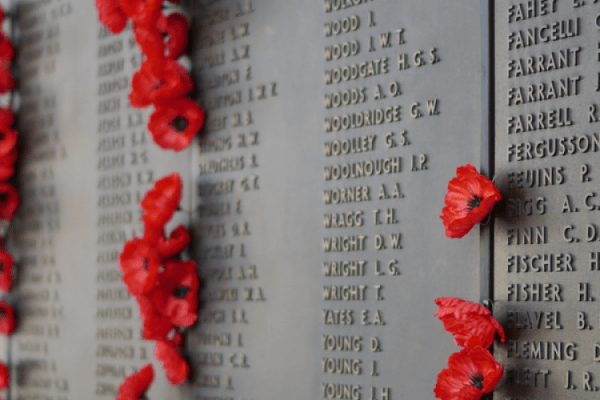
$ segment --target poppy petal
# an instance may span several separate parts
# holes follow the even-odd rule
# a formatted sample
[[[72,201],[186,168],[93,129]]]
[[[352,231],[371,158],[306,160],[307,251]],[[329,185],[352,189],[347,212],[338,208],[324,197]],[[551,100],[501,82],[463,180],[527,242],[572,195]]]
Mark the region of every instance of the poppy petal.
[[[162,0],[119,0],[121,7],[126,15],[130,17],[134,22],[136,24],[147,25],[151,25],[155,23],[161,14],[161,10]]]
[[[145,240],[138,238],[133,238],[125,243],[122,253],[120,255],[120,261],[119,266],[123,273],[123,280],[131,294],[136,296],[148,293],[155,287],[158,276],[158,270],[160,266],[160,259],[155,249]]]
[[[477,400],[484,394],[490,393],[495,387],[503,375],[504,367],[494,359],[491,353],[479,346],[470,348],[466,348],[457,353],[451,355],[448,362],[448,367],[441,371],[438,378],[434,392],[437,398],[444,400]]]
[[[14,167],[11,165],[5,165],[0,163],[0,181],[5,181],[9,179],[14,175],[15,171]]]
[[[7,292],[11,290],[13,279],[13,267],[14,261],[12,256],[9,252],[4,249],[0,249],[0,290]]]
[[[189,374],[189,366],[188,364],[178,351],[175,345],[169,341],[158,341],[155,350],[155,355],[159,361],[161,361],[166,372],[167,378],[173,386],[181,384],[186,380]]]
[[[163,149],[171,149],[177,151],[181,151],[189,146],[203,125],[204,121],[204,112],[200,106],[193,100],[186,98],[181,98],[172,102],[168,105],[157,107],[150,117],[148,128],[152,135],[155,142]]]
[[[8,127],[4,127],[0,126],[0,159],[7,155],[15,149],[17,143],[18,135],[17,131],[12,129]]]
[[[11,91],[15,89],[16,83],[12,73],[8,67],[4,64],[0,62],[0,95]]]
[[[144,222],[144,234],[143,239],[149,243],[153,246],[157,246],[160,241],[164,239],[164,225],[157,225],[150,223]]]
[[[10,383],[10,372],[8,368],[4,363],[0,362],[0,390],[3,390],[9,387]]]
[[[174,260],[167,262],[164,266],[164,271],[161,275],[158,285],[152,294],[152,300],[157,309],[161,314],[170,318],[172,323],[177,326],[189,327],[197,320],[198,314],[198,297],[199,281],[196,262],[190,261],[183,261]]]
[[[160,238],[157,245],[157,250],[162,260],[167,260],[173,257],[181,252],[189,245],[191,238],[189,231],[185,226],[181,225],[174,229],[168,239]]]
[[[124,381],[119,388],[119,395],[116,400],[139,400],[149,388],[154,379],[154,370],[151,364],[147,364],[136,373],[134,373],[126,377]]]
[[[179,13],[171,13],[166,20],[166,33],[168,36],[166,47],[166,55],[168,59],[176,60],[180,58],[184,53],[188,43],[188,37],[189,23],[187,18],[183,15]]]
[[[169,318],[160,314],[152,302],[151,299],[145,296],[137,296],[136,299],[138,302],[140,309],[140,313],[143,323],[142,337],[147,340],[165,340],[173,328],[173,324],[171,323]]]
[[[20,204],[20,197],[17,191],[11,184],[7,183],[0,183],[0,220],[4,220],[11,221],[18,208]]]
[[[177,209],[181,200],[183,186],[181,178],[176,172],[155,182],[154,187],[146,193],[140,204],[141,207],[145,212],[142,219],[146,225],[162,227],[169,221]]]
[[[448,185],[448,191],[445,197],[445,206],[442,210],[441,218],[445,229],[446,236],[452,238],[460,238],[464,236],[471,230],[474,225],[483,220],[492,209],[495,203],[502,198],[499,191],[491,180],[479,174],[473,165],[468,164],[457,168],[456,173],[456,177],[452,178]]]
[[[127,15],[123,11],[118,0],[96,0],[96,7],[98,11],[100,22],[114,34],[118,34],[122,32],[127,24],[128,19]]]
[[[11,107],[0,107],[0,127],[5,127],[9,128],[13,126],[15,121],[15,118],[14,113]]]
[[[156,60],[164,58],[165,48],[164,39],[160,31],[153,25],[145,26],[147,25],[136,25],[134,28],[135,37],[136,41],[140,47],[142,53],[150,60]]]
[[[139,70],[133,75],[132,82],[132,91],[129,96],[131,105],[136,108],[143,108],[153,104],[164,104],[186,95],[192,91],[193,87],[193,83],[189,74],[185,68],[174,60],[167,60],[149,59],[143,62]]]
[[[0,300],[0,334],[8,336],[12,334],[16,328],[16,320],[14,311],[11,305],[4,300]]]
[[[4,181],[7,180],[14,175],[15,170],[14,168],[14,164],[16,161],[18,155],[16,145],[12,151],[8,154],[4,156],[0,157],[0,181]]]
[[[9,37],[2,32],[0,32],[0,60],[6,63],[10,62],[14,58],[15,52],[13,44]]]
[[[488,309],[478,304],[453,297],[443,297],[435,300],[435,303],[440,307],[435,314],[444,324],[444,329],[454,335],[455,342],[458,346],[465,347],[475,345],[479,345],[487,349],[493,342],[496,331],[504,343],[505,337],[503,328],[497,320]]]
[[[175,331],[175,332],[171,341],[175,346],[182,346],[184,342],[184,337],[179,331]]]

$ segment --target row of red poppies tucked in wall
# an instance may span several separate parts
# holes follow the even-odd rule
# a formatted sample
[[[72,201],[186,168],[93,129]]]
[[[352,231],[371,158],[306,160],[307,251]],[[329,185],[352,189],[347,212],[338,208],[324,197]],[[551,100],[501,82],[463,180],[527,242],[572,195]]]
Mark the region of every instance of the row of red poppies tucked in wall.
[[[190,261],[181,261],[180,253],[189,245],[190,235],[187,229],[182,225],[173,230],[168,237],[165,237],[165,226],[178,208],[182,194],[182,181],[177,173],[158,180],[141,202],[143,212],[144,234],[142,238],[135,237],[125,243],[123,251],[120,256],[120,267],[125,285],[138,302],[143,323],[142,338],[156,341],[155,355],[162,363],[170,384],[177,385],[183,383],[188,377],[189,367],[179,350],[183,343],[183,337],[179,329],[192,326],[197,319],[199,281],[196,262]],[[119,397],[124,400],[128,397]]]
[[[436,397],[445,400],[478,400],[485,394],[491,393],[502,377],[505,368],[498,363],[488,349],[493,343],[496,332],[504,343],[505,337],[503,328],[488,309],[478,304],[451,297],[442,297],[435,301],[439,308],[435,314],[443,322],[445,330],[454,336],[455,343],[464,349],[449,356],[448,367],[440,372],[434,391]],[[469,164],[457,168],[457,175],[449,182],[441,217],[445,230],[446,236],[450,238],[462,238],[478,223],[485,219],[497,202],[501,200],[501,194],[491,180],[479,174],[473,165]]]
[[[179,329],[191,326],[197,318],[198,285],[197,266],[191,261],[181,261],[178,256],[189,243],[190,235],[185,226],[179,226],[165,239],[164,227],[173,215],[181,199],[182,184],[178,175],[174,174],[158,181],[142,201],[144,232],[143,238],[133,238],[125,244],[119,261],[124,281],[130,292],[138,301],[143,322],[143,338],[157,341],[155,354],[165,368],[168,380],[173,384],[180,384],[186,380],[190,369],[179,351],[183,338]],[[129,99],[132,106],[138,108],[154,106],[148,126],[154,140],[161,148],[179,151],[189,146],[204,122],[204,112],[197,103],[187,97],[193,91],[193,83],[188,72],[176,61],[186,50],[189,24],[186,18],[178,13],[164,14],[162,6],[165,0],[96,0],[100,21],[112,32],[117,34],[123,31],[130,19],[133,23],[133,32],[145,58],[139,70],[134,74]],[[504,339],[503,329],[488,310],[479,305],[454,298],[440,298],[435,302],[441,307],[436,314],[444,323],[445,329],[454,335],[456,344],[465,348],[449,357],[449,367],[440,372],[435,390],[436,397],[446,400],[474,400],[492,391],[502,376],[503,368],[488,351],[496,332]],[[457,168],[457,177],[450,181],[441,217],[448,237],[459,238],[464,236],[491,211],[495,203],[501,199],[500,193],[490,180],[480,175],[471,164]],[[119,390],[118,400],[136,400],[143,396],[154,378],[154,372],[150,364],[125,379]]]
[[[14,167],[18,157],[18,132],[14,129],[15,119],[11,106],[2,106],[0,110],[0,222],[5,230],[13,218],[20,204],[20,197],[15,187],[9,182],[16,172]],[[9,37],[0,31],[0,94],[7,94],[15,89],[15,81],[10,66],[15,54],[14,47]],[[14,258],[4,247],[3,238],[0,236],[0,291],[9,292],[12,286],[14,271]],[[0,334],[7,336],[12,334],[16,328],[16,318],[14,310],[8,302],[0,299]],[[0,361],[0,390],[4,390],[9,386],[10,378],[9,368]],[[0,5],[0,25],[4,22],[5,16],[4,10]]]
[[[123,31],[129,20],[133,22],[133,30],[136,42],[140,46],[144,59],[139,70],[132,77],[132,90],[129,96],[130,103],[135,108],[145,108],[154,105],[154,110],[150,117],[148,128],[156,144],[162,148],[179,151],[188,147],[204,123],[204,110],[194,101],[187,96],[194,90],[193,82],[187,70],[177,62],[187,49],[189,24],[187,18],[179,13],[164,14],[162,6],[166,0],[95,0],[100,20],[112,33],[117,34]],[[168,0],[172,3],[179,3],[179,0]]]
[[[142,335],[144,339],[156,341],[155,355],[162,363],[169,381],[173,385],[182,384],[189,376],[189,367],[181,353],[184,338],[181,330],[192,325],[197,319],[199,281],[196,262],[190,261],[181,261],[181,253],[190,243],[190,234],[185,226],[179,226],[165,237],[165,226],[178,208],[181,200],[183,185],[180,176],[175,173],[157,181],[141,202],[143,213],[144,235],[127,241],[120,256],[120,267],[125,285],[138,302],[143,323]],[[144,58],[139,70],[133,76],[129,100],[133,108],[155,107],[148,122],[148,128],[156,144],[163,149],[180,151],[188,147],[204,123],[204,111],[196,102],[187,96],[193,91],[193,82],[187,70],[177,62],[187,48],[189,23],[184,15],[174,12],[167,14],[162,6],[167,0],[95,0],[100,20],[113,34],[121,33],[130,20],[133,24],[133,32]],[[137,400],[145,394],[154,379],[154,369],[149,363],[137,372],[127,377],[119,389],[118,400]],[[178,5],[179,0],[168,0]]]

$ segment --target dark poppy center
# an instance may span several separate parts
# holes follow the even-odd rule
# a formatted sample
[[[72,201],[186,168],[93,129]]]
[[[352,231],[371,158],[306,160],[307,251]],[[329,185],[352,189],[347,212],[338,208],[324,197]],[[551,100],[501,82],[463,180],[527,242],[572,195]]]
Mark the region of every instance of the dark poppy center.
[[[483,390],[483,386],[484,376],[480,373],[477,373],[469,375],[470,380],[470,384],[480,390]]]
[[[147,258],[144,258],[144,263],[143,267],[145,271],[149,271],[149,262],[150,262],[149,258],[145,257]]]
[[[174,128],[176,130],[179,132],[183,132],[188,126],[188,122],[185,118],[181,116],[177,116],[171,123],[171,124]]]
[[[160,80],[160,81],[152,86],[153,91],[154,90],[157,90],[162,86],[166,84],[166,81],[162,80]]]
[[[6,313],[4,309],[0,309],[0,319],[4,319],[6,317]]]
[[[191,289],[190,287],[184,286],[179,286],[175,289],[174,296],[180,299],[184,299],[188,293]]]
[[[5,265],[4,262],[0,262],[0,274],[3,273],[4,273],[4,269]]]
[[[0,203],[3,203],[7,201],[8,199],[8,194],[6,193],[0,193]]]
[[[473,197],[468,199],[467,202],[467,208],[470,213],[473,209],[474,209],[480,206],[481,202],[482,202],[482,198],[475,194],[473,194]]]

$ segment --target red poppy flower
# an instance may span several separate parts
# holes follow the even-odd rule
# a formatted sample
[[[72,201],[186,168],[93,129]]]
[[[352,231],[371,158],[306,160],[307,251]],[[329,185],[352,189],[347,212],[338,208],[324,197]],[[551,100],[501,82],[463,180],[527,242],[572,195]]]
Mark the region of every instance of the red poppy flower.
[[[12,129],[8,127],[4,127],[0,126],[0,158],[5,156],[15,149],[16,143],[17,143],[18,135],[17,131]]]
[[[128,17],[123,10],[118,0],[96,0],[96,7],[98,11],[100,22],[114,34],[118,34],[123,31],[128,21]]]
[[[12,91],[16,85],[15,80],[12,73],[6,64],[0,63],[0,94],[6,93]]]
[[[484,219],[491,210],[496,202],[502,199],[499,191],[491,180],[479,174],[473,165],[469,164],[457,168],[457,176],[450,181],[448,185],[448,192],[445,197],[445,206],[440,217],[443,221],[445,229],[446,236],[452,238],[460,238],[467,234],[472,228],[477,223]]]
[[[505,337],[503,328],[498,321],[487,308],[475,303],[452,297],[443,297],[435,300],[435,302],[440,308],[435,314],[444,324],[445,330],[454,335],[455,342],[458,346],[465,347],[478,345],[484,348],[490,347],[494,340],[496,331],[504,343]]]
[[[127,16],[128,16],[133,20],[135,24],[148,25],[155,24],[160,15],[162,7],[162,0],[119,0],[121,7]]]
[[[10,304],[3,300],[0,300],[0,334],[5,335],[11,335],[14,331],[16,327],[16,320],[14,311]]]
[[[148,226],[161,227],[165,225],[171,218],[178,207],[181,200],[183,187],[181,177],[176,172],[155,182],[154,187],[146,193],[140,204],[145,213],[142,217],[144,224]]]
[[[504,371],[504,367],[494,359],[491,353],[479,346],[470,348],[466,348],[457,353],[451,354],[448,364],[449,368],[445,368],[438,376],[437,382],[434,392],[437,398],[444,400],[478,400],[484,394],[490,393],[495,387],[502,377]]]
[[[136,373],[134,373],[126,377],[124,381],[119,388],[119,394],[115,400],[140,400],[152,383],[154,379],[154,371],[152,364],[148,364]]]
[[[170,341],[158,341],[155,350],[155,355],[159,361],[161,361],[166,372],[167,378],[173,386],[181,384],[187,379],[189,372],[189,366],[185,360],[178,351],[175,344]]]
[[[151,224],[144,222],[144,232],[143,239],[149,243],[154,247],[158,245],[159,241],[164,240],[165,232],[163,225],[157,225]],[[160,257],[160,252],[159,255]],[[161,258],[162,260],[162,255]]]
[[[173,60],[179,59],[184,53],[188,43],[188,37],[189,23],[187,18],[183,15],[179,13],[171,13],[166,19],[166,25],[163,30],[168,36],[166,47],[166,57]]]
[[[9,179],[14,175],[15,171],[14,166],[9,164],[7,165],[0,163],[0,181],[5,181]]]
[[[4,128],[5,127],[10,128],[14,124],[15,118],[14,113],[11,107],[0,107],[0,127]]]
[[[149,243],[142,239],[138,238],[133,238],[125,243],[124,248],[120,256],[120,268],[123,273],[123,280],[131,294],[136,296],[149,293],[156,285],[160,263],[160,259],[157,252]]]
[[[172,323],[178,326],[189,327],[196,321],[197,317],[199,280],[198,276],[196,263],[192,261],[183,261],[174,260],[167,262],[164,266],[164,272],[160,275],[159,284],[152,294],[152,301],[161,314],[170,318]]]
[[[135,39],[141,49],[141,51],[151,62],[155,62],[165,58],[165,47],[163,35],[160,30],[153,25],[136,25],[134,28]]]
[[[148,127],[157,145],[164,149],[171,149],[177,151],[181,151],[189,146],[201,128],[204,122],[204,111],[196,102],[188,98],[180,98],[164,106],[157,106],[155,111],[151,114]]]
[[[0,32],[0,60],[5,63],[9,63],[14,58],[15,52],[13,44],[11,40],[4,33]]]
[[[149,297],[143,296],[136,296],[140,309],[140,313],[143,323],[142,337],[147,340],[165,340],[173,328],[174,327],[169,318],[160,314]]]
[[[14,163],[16,162],[18,154],[15,146],[12,151],[6,155],[0,157],[0,181],[4,181],[7,180],[14,175],[15,170],[14,169]]]
[[[189,245],[191,238],[190,234],[188,230],[185,226],[181,225],[176,228],[172,232],[168,239],[160,238],[157,245],[157,250],[162,260],[167,260],[173,257],[181,252]]]
[[[132,82],[132,91],[129,96],[130,101],[132,106],[136,108],[143,108],[153,104],[164,104],[186,95],[192,91],[193,87],[193,83],[189,74],[185,68],[174,60],[162,59],[164,60],[149,59],[143,62],[139,70],[133,75]]]
[[[17,161],[18,155],[17,147],[15,146],[9,153],[2,156],[0,156],[0,163],[4,163],[12,165]]]
[[[12,255],[4,249],[0,249],[0,290],[6,292],[10,291],[12,285],[13,277],[13,263],[14,263]]]
[[[8,387],[10,383],[10,373],[8,368],[4,363],[0,362],[0,390],[5,390],[3,389],[9,388]]]
[[[20,204],[20,197],[17,191],[11,184],[7,183],[0,183],[0,220],[4,220],[11,221],[14,215]]]
[[[182,346],[184,342],[184,338],[182,334],[178,331],[174,331],[173,337],[170,341],[176,346]]]

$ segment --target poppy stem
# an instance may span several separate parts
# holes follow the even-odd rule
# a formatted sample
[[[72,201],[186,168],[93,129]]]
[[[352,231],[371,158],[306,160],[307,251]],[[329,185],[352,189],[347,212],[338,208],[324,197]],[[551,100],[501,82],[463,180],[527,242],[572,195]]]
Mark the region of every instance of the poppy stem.
[[[480,223],[481,226],[486,226],[490,223],[491,219],[492,212],[491,212],[486,215],[486,216]]]
[[[490,299],[486,299],[481,302],[483,306],[489,310],[489,311],[493,313],[493,301]]]

